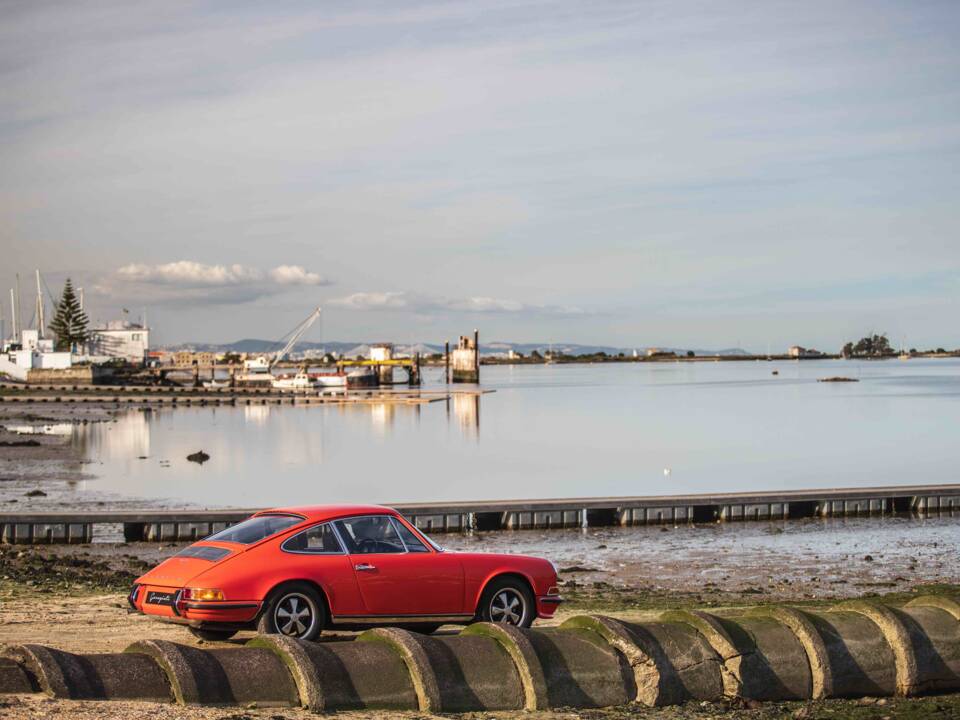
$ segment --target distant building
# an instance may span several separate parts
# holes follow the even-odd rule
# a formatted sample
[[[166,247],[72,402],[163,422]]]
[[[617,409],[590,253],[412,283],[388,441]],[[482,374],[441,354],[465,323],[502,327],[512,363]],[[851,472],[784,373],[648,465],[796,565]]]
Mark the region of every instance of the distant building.
[[[173,353],[173,365],[177,367],[208,366],[214,365],[216,361],[216,355],[211,352],[178,351]]]
[[[149,347],[149,329],[139,324],[122,321],[114,321],[103,326],[91,329],[86,354],[93,360],[121,359],[136,364],[143,364],[146,360]]]
[[[795,358],[814,358],[821,357],[825,354],[815,349],[808,349],[801,346],[791,346],[788,350],[788,356]]]

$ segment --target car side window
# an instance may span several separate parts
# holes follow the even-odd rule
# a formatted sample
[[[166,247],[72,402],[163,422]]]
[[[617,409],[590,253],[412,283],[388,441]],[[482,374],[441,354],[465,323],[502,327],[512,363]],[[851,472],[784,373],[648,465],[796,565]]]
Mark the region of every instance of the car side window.
[[[327,522],[308,529],[286,540],[282,545],[282,550],[289,552],[327,554],[342,554],[343,550],[332,526]]]
[[[350,554],[401,553],[405,552],[404,546],[389,516],[363,516],[336,521],[337,529]]]
[[[407,552],[414,553],[424,553],[429,552],[422,542],[418,539],[414,533],[401,522],[394,518],[393,521],[406,548]]]

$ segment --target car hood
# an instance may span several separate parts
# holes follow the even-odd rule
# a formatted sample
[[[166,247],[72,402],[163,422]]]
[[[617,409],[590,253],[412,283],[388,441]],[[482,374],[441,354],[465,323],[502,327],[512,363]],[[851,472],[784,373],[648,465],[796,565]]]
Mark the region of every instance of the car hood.
[[[202,543],[195,543],[161,563],[137,579],[136,583],[178,588],[187,586],[191,580],[209,569],[226,561],[242,552],[241,548],[231,547],[226,544]]]

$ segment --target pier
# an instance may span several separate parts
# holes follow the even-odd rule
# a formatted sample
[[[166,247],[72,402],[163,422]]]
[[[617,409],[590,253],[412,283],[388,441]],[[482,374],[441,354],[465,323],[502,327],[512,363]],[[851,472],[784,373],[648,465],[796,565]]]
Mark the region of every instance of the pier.
[[[420,528],[433,533],[508,530],[680,524],[861,516],[960,514],[960,484],[907,486],[661,496],[391,504]],[[259,509],[237,509],[215,510],[186,509],[178,510],[107,511],[46,513],[29,512],[0,514],[0,541],[14,544],[89,543],[94,539],[96,526],[122,525],[125,541],[194,541],[241,521]]]

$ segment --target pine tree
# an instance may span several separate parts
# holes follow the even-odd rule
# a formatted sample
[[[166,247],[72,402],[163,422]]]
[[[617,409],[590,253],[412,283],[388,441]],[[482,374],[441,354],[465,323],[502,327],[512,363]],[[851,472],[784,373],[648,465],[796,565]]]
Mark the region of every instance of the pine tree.
[[[80,305],[73,288],[71,280],[67,278],[64,287],[63,293],[57,306],[55,316],[48,327],[56,336],[56,350],[61,351],[73,351],[88,339],[88,318]]]

